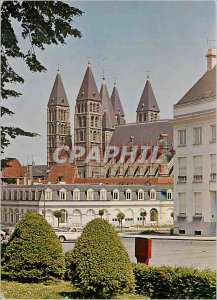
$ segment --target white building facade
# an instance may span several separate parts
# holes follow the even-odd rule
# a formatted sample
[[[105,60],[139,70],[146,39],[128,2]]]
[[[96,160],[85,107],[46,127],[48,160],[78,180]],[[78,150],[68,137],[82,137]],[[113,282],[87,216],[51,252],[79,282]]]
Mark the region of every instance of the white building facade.
[[[208,61],[208,70],[180,101],[174,107],[174,146],[175,150],[174,165],[174,223],[175,227],[174,232],[177,234],[190,235],[192,236],[197,235],[208,236],[216,234],[216,69],[214,61],[216,54],[215,49],[209,49],[206,56]]]
[[[127,227],[143,225],[143,220],[140,214],[143,210],[147,213],[144,224],[149,225],[173,225],[173,190],[169,187],[166,188],[153,186],[134,186],[88,185],[54,184],[56,185],[37,185],[27,186],[13,185],[3,186],[1,191],[2,195],[1,216],[2,224],[13,226],[24,216],[27,211],[34,210],[45,216],[47,220],[52,226],[57,227],[58,223],[57,218],[54,217],[53,212],[59,209],[62,213],[60,220],[60,226],[67,226],[71,227],[76,226],[84,226],[93,219],[99,217],[99,210],[104,209],[104,215],[102,216],[115,226],[119,225],[117,218],[117,213],[122,212],[126,215],[122,225]]]

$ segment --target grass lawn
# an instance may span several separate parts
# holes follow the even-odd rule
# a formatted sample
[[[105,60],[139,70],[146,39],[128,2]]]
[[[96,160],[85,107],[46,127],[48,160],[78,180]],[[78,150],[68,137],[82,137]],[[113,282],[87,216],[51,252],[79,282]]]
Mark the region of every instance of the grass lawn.
[[[75,289],[74,290],[70,282],[60,281],[44,284],[46,283],[21,283],[9,281],[2,280],[1,284],[1,288],[3,295],[0,299],[62,299],[64,298],[79,299],[79,296]],[[142,296],[132,295],[124,295],[120,296],[117,296],[117,299],[148,299]]]

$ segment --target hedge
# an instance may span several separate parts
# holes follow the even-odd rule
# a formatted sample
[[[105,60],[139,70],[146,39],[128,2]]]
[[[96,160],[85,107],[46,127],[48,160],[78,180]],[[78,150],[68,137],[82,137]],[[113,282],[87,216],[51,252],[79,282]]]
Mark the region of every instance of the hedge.
[[[62,247],[52,227],[44,218],[36,212],[30,211],[25,215],[17,225],[4,252],[2,263],[2,273],[5,277],[22,282],[34,282],[45,281],[54,278],[63,278],[65,271],[65,262]]]
[[[112,226],[105,220],[98,218],[88,223],[82,234],[78,239],[73,250],[66,254],[66,260],[67,276],[80,291],[83,297],[110,298],[117,294],[128,293],[132,292],[134,289],[134,278],[133,269],[127,252],[119,236]]]
[[[209,270],[200,270],[188,267],[159,267],[147,266],[143,264],[133,264],[133,268],[135,277],[136,285],[136,294],[144,295],[153,299],[216,299],[216,272]]]

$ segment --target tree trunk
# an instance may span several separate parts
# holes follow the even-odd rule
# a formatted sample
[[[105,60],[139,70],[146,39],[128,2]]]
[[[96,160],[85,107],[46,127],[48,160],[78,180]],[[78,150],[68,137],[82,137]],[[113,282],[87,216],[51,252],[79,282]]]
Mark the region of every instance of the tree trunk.
[[[143,218],[143,228],[144,226],[144,222],[145,220],[143,216]]]
[[[59,227],[59,217],[57,218],[58,220],[58,229]]]

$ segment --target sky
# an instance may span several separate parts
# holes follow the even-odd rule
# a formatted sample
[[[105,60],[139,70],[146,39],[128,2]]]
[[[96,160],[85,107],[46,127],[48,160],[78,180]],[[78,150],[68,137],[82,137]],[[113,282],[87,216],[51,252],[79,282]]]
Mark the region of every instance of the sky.
[[[23,164],[30,163],[33,159],[36,164],[46,164],[46,120],[47,104],[59,65],[62,79],[70,105],[72,134],[73,130],[75,101],[88,63],[88,57],[91,57],[91,66],[99,90],[102,82],[103,69],[105,69],[106,82],[110,95],[115,80],[119,93],[128,124],[136,121],[136,111],[147,77],[147,71],[150,71],[150,78],[153,90],[159,105],[162,119],[173,117],[173,106],[192,86],[206,71],[206,60],[205,55],[208,48],[215,46],[214,42],[207,43],[207,37],[211,40],[216,39],[215,24],[215,16],[216,10],[215,1],[71,1],[67,3],[80,9],[85,13],[81,16],[74,19],[73,26],[81,31],[83,35],[82,39],[68,38],[65,45],[51,46],[46,47],[45,51],[37,51],[38,58],[48,70],[44,73],[31,73],[25,66],[23,62],[13,60],[11,64],[15,69],[25,80],[24,85],[16,85],[16,89],[23,94],[17,99],[7,100],[7,104],[16,114],[12,117],[7,117],[2,120],[4,125],[17,126],[32,132],[36,132],[41,135],[35,138],[17,137],[5,151],[5,157],[16,157]],[[22,49],[27,49],[28,44],[19,37],[20,32],[19,24],[15,24],[15,30],[20,41]]]

